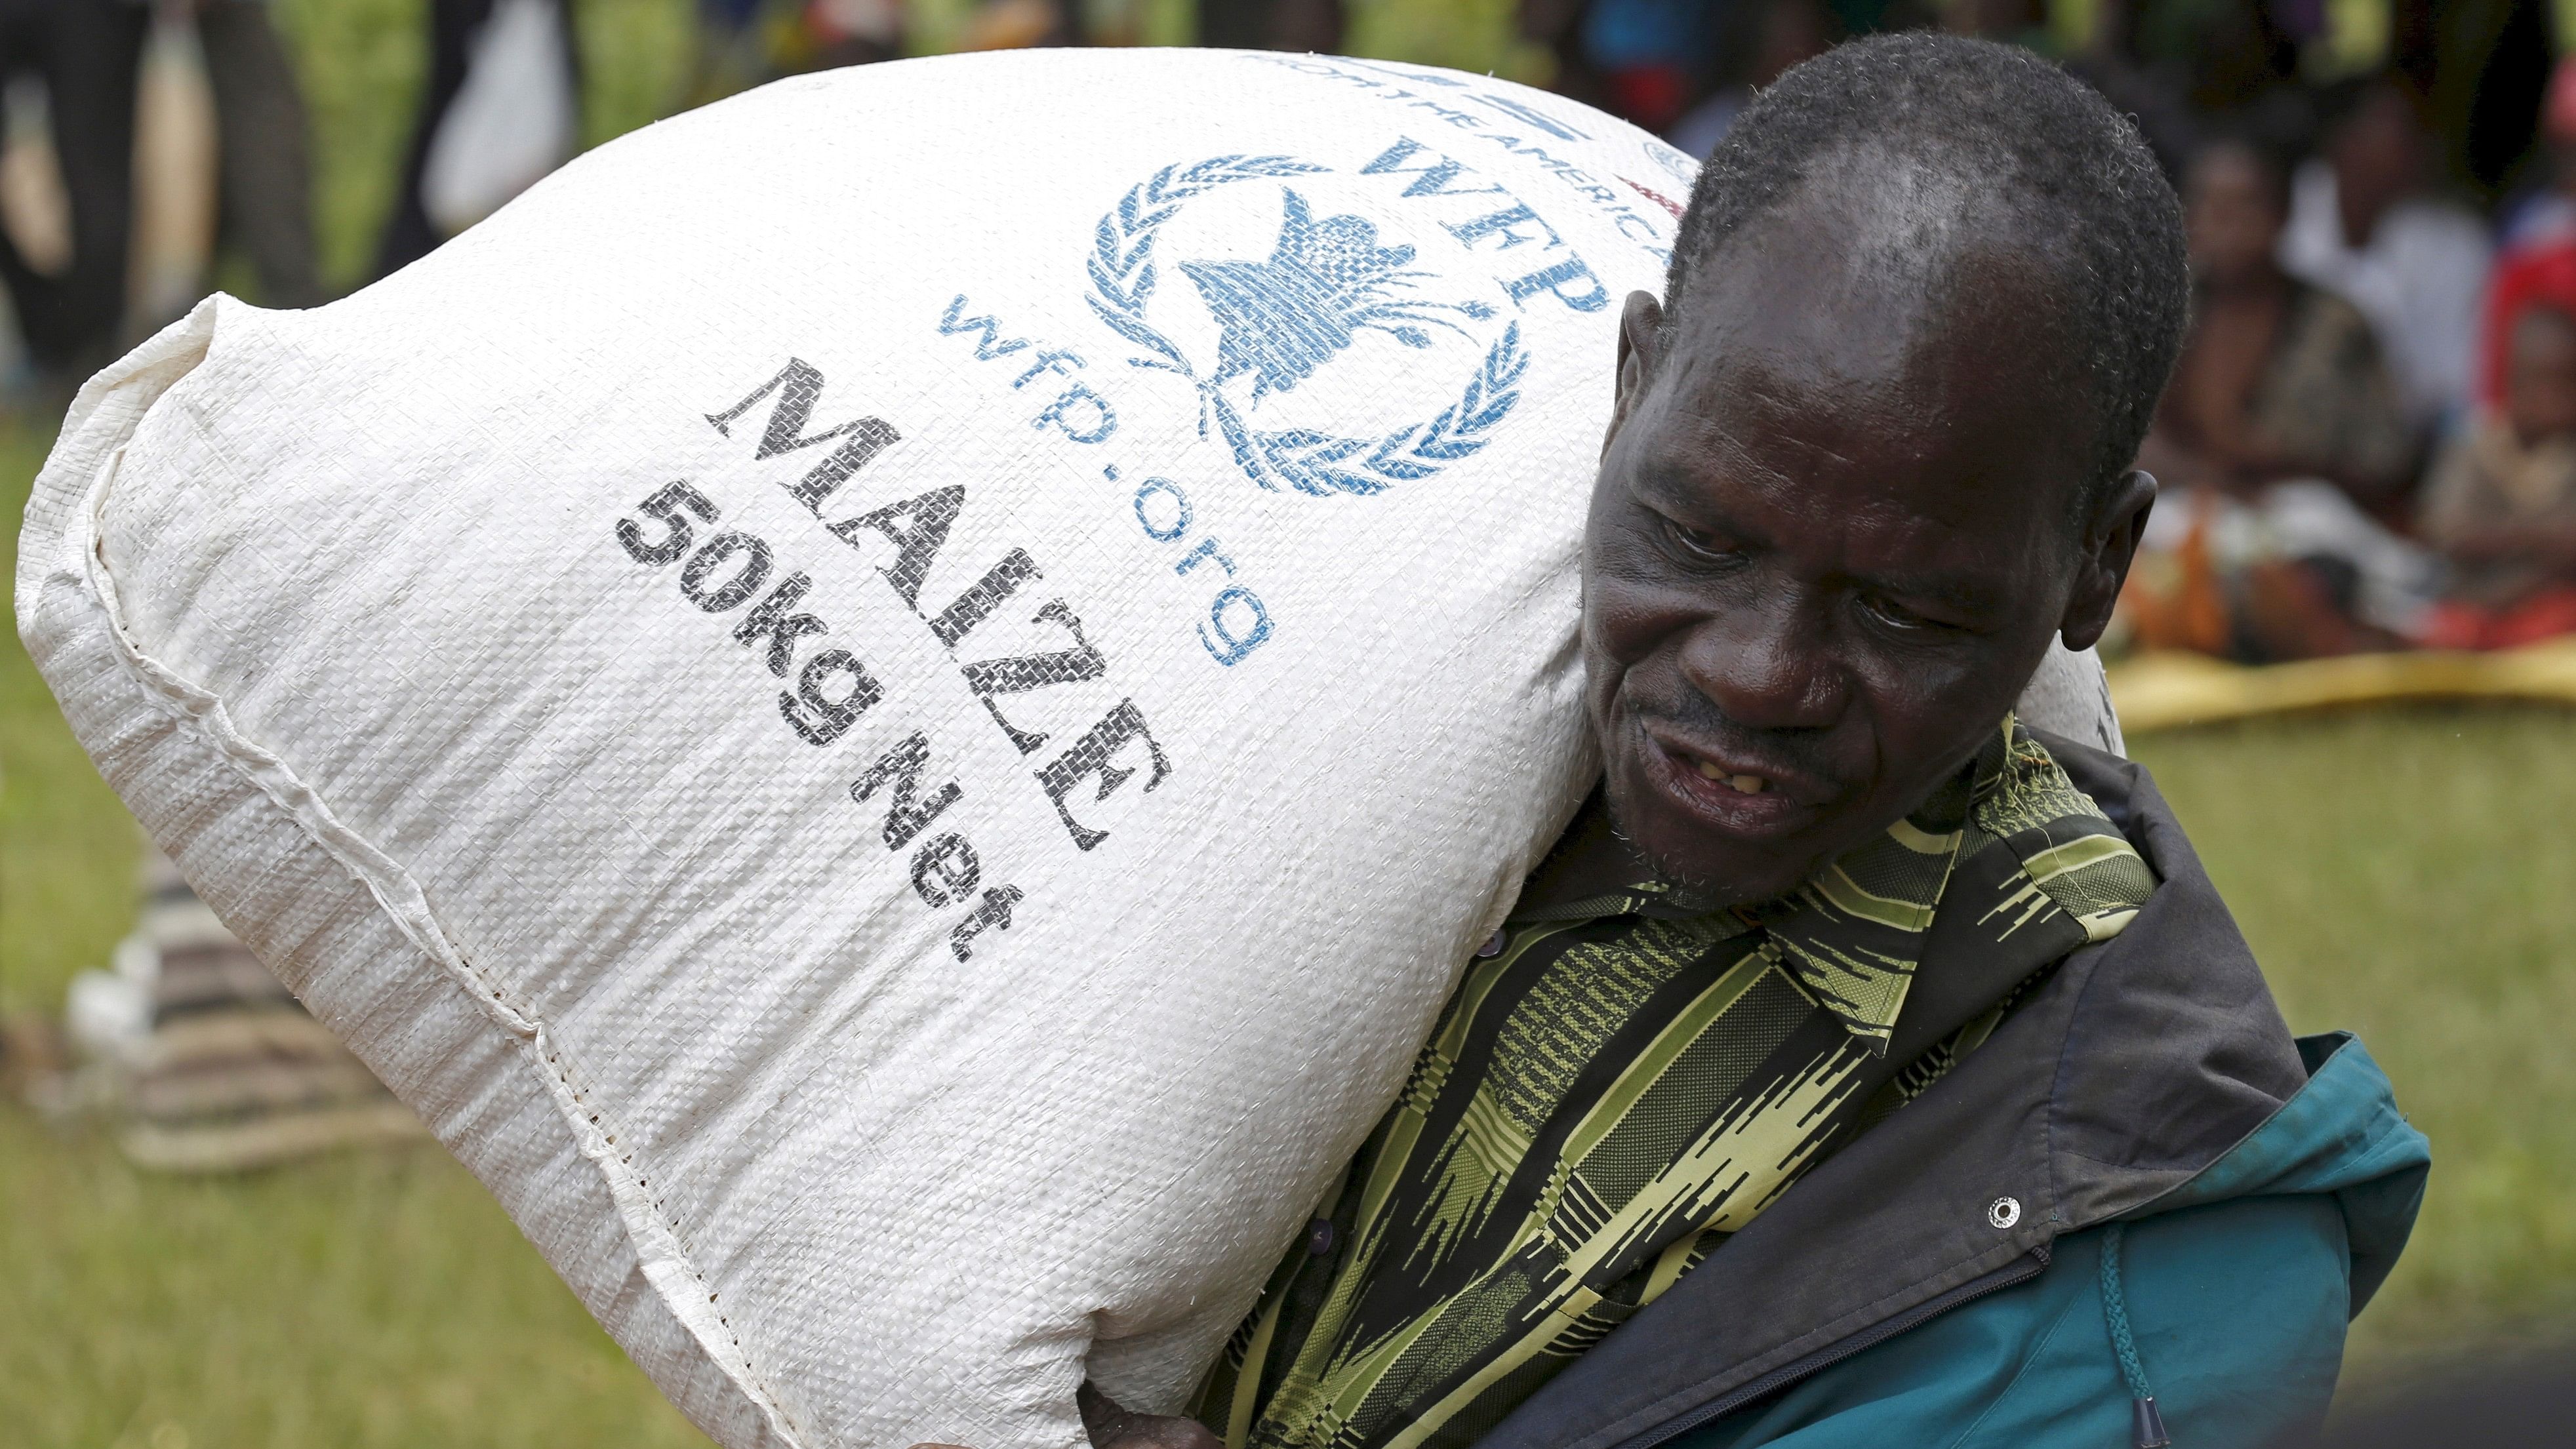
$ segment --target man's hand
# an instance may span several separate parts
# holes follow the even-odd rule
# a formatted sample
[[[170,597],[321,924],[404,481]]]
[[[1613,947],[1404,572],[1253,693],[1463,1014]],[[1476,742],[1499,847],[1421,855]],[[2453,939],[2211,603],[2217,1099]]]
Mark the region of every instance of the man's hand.
[[[1087,1382],[1078,1390],[1077,1404],[1094,1449],[1222,1449],[1222,1441],[1195,1420],[1184,1417],[1130,1413]]]
[[[1130,1413],[1086,1381],[1077,1392],[1077,1406],[1094,1449],[1222,1449],[1222,1441],[1194,1419]],[[961,1449],[951,1445],[920,1444],[911,1449]]]

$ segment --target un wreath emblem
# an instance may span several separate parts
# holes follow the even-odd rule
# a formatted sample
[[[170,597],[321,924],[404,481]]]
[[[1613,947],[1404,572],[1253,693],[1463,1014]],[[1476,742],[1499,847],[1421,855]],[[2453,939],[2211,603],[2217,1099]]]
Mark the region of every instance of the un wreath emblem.
[[[1377,494],[1393,483],[1420,481],[1481,450],[1519,401],[1517,387],[1528,361],[1517,322],[1507,325],[1442,409],[1427,419],[1360,437],[1304,426],[1261,427],[1254,420],[1266,404],[1307,384],[1371,333],[1415,351],[1431,351],[1442,337],[1474,339],[1469,325],[1493,320],[1498,309],[1481,301],[1439,301],[1419,295],[1427,272],[1412,268],[1412,245],[1380,246],[1376,224],[1354,214],[1316,216],[1317,207],[1292,184],[1282,186],[1277,237],[1266,259],[1182,259],[1175,263],[1218,330],[1213,363],[1194,362],[1178,340],[1147,318],[1161,274],[1156,247],[1165,227],[1194,199],[1240,182],[1311,177],[1329,169],[1281,156],[1223,156],[1164,168],[1133,188],[1098,223],[1089,265],[1091,307],[1105,324],[1142,351],[1129,365],[1177,374],[1197,391],[1200,437],[1213,426],[1246,476],[1266,489],[1291,488],[1310,495]]]

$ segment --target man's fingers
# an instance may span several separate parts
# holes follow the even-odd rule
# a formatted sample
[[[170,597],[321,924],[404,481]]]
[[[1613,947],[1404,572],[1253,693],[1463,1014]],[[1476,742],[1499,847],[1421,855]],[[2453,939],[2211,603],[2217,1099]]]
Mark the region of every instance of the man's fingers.
[[[1194,1419],[1129,1413],[1086,1383],[1077,1398],[1087,1432],[1096,1449],[1223,1449],[1223,1441]],[[909,1449],[964,1449],[961,1445],[919,1443]]]
[[[1101,1449],[1222,1449],[1222,1441],[1202,1425],[1190,1418],[1144,1415],[1129,1415],[1117,1437],[1105,1444]]]
[[[1194,1419],[1130,1413],[1086,1381],[1077,1392],[1077,1405],[1095,1449],[1222,1449],[1222,1441]]]

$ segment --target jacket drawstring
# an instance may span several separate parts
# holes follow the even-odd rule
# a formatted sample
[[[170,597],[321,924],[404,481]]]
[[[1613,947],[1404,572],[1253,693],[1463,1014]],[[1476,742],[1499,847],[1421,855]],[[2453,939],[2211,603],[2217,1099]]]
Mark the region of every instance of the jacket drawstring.
[[[2135,1449],[2165,1449],[2171,1442],[2147,1382],[2128,1318],[2123,1290],[2120,1263],[2126,1224],[2112,1223],[2105,1231],[2101,1249],[2100,1289],[2113,1350],[2133,1399],[2133,1436]]]

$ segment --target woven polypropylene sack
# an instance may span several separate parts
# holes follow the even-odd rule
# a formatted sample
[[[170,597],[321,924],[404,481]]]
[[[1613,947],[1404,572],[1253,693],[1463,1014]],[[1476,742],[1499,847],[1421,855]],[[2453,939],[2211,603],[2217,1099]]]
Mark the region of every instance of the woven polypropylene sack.
[[[1620,298],[1658,285],[1691,163],[1638,130],[1554,98],[1480,77],[1303,56],[1055,51],[885,65],[775,85],[602,147],[406,272],[331,307],[289,315],[214,299],[84,389],[31,503],[17,582],[21,632],[100,768],[214,908],[493,1191],[598,1319],[692,1418],[725,1444],[1072,1446],[1085,1373],[1132,1407],[1174,1407],[1391,1095],[1467,952],[1490,931],[1591,780],[1578,699],[1576,547],[1610,392]]]

